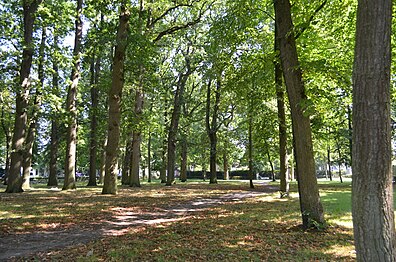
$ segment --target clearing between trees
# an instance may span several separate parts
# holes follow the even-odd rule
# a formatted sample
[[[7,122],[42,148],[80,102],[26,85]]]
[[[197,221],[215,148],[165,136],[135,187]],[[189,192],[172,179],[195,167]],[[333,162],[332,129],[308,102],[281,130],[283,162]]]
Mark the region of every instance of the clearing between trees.
[[[351,214],[346,201],[350,201],[350,184],[342,185],[333,183],[321,185],[325,207],[336,210],[327,218],[332,224],[325,230],[316,233],[301,230],[297,194],[293,193],[289,199],[279,199],[278,184],[261,183],[253,190],[248,189],[248,184],[237,182],[227,182],[215,185],[198,183],[178,184],[169,188],[159,185],[145,185],[141,188],[122,187],[117,195],[102,195],[99,188],[80,188],[74,191],[61,191],[53,189],[37,188],[22,194],[0,194],[0,261],[53,260],[78,261],[198,261],[224,259],[228,261],[255,260],[270,260],[274,261],[307,259],[312,260],[354,260],[352,229],[331,222],[338,220],[339,224]]]

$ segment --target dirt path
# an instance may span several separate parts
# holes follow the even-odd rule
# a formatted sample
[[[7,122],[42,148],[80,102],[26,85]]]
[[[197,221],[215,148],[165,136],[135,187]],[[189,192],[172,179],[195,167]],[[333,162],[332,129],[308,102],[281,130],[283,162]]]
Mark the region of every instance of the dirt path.
[[[154,212],[138,213],[132,212],[126,208],[117,207],[114,211],[116,215],[110,220],[93,225],[90,229],[75,227],[67,230],[49,231],[43,231],[32,233],[10,235],[0,238],[0,261],[6,261],[31,255],[37,253],[71,246],[84,244],[108,236],[113,236],[125,234],[131,227],[146,226],[167,222],[183,220],[194,213],[204,210],[210,207],[217,206],[229,202],[241,201],[246,198],[261,196],[270,193],[278,191],[277,187],[267,185],[262,191],[249,191],[227,194],[217,197],[198,199],[181,204],[176,204],[163,209],[159,212]]]

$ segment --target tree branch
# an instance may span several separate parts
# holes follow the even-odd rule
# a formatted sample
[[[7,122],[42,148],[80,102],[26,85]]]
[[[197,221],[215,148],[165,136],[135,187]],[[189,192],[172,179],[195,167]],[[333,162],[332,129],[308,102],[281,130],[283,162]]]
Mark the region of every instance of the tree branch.
[[[305,31],[309,26],[317,13],[324,7],[327,2],[327,0],[323,0],[325,1],[317,8],[316,9],[305,24],[305,26],[295,35],[295,39],[298,39]]]

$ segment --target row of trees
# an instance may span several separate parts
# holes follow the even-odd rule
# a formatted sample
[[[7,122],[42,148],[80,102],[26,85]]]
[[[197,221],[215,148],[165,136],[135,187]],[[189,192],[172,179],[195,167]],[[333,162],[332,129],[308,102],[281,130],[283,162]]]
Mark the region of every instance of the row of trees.
[[[117,190],[117,176],[122,169],[121,183],[139,187],[142,167],[147,168],[150,182],[153,170],[159,170],[161,182],[171,185],[175,182],[175,165],[180,165],[182,182],[189,166],[200,166],[204,171],[209,163],[210,183],[217,183],[216,168],[222,162],[225,175],[232,164],[247,165],[251,172],[264,167],[259,164],[276,162],[280,170],[282,196],[288,193],[288,168],[295,166],[289,158],[295,159],[304,228],[325,223],[316,180],[315,159],[325,158],[328,166],[351,163],[352,139],[352,67],[357,1],[325,0],[290,4],[289,0],[261,1],[246,0],[136,1],[78,1],[25,0],[21,2],[5,1],[0,10],[2,18],[1,27],[1,140],[7,176],[7,192],[20,192],[29,187],[29,174],[33,163],[49,168],[48,186],[56,186],[59,169],[64,176],[63,189],[74,189],[76,185],[76,170],[88,169],[90,186],[96,186],[98,169],[105,194],[115,194]],[[359,114],[353,111],[354,123],[359,121]],[[355,148],[356,158],[360,157],[361,148]],[[355,145],[364,140],[355,135]],[[74,44],[67,43],[74,38]]]

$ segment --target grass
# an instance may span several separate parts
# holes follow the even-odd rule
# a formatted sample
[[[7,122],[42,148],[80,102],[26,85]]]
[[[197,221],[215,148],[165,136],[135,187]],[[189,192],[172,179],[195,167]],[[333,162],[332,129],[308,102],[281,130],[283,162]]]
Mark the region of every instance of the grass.
[[[355,260],[351,222],[350,183],[328,182],[320,182],[321,201],[324,206],[329,227],[323,231],[301,231],[299,205],[295,185],[291,185],[292,193],[288,199],[279,199],[279,194],[275,193],[213,207],[191,215],[180,221],[163,223],[152,226],[133,227],[125,235],[108,237],[87,244],[55,251],[48,254],[38,254],[34,257],[39,261],[48,258],[52,260],[89,261],[268,261],[351,261]],[[60,192],[40,187],[27,193],[19,194],[0,194],[0,232],[9,232],[16,229],[19,233],[45,229],[49,230],[79,226],[96,228],[92,223],[93,216],[97,222],[111,217],[115,208],[126,207],[138,212],[158,210],[166,206],[194,199],[220,195],[226,192],[234,192],[248,189],[248,184],[233,181],[212,185],[197,182],[166,187],[157,184],[149,185],[145,184],[140,189],[125,187],[121,188],[117,196],[104,196],[100,194],[100,188],[81,188],[75,191]]]

